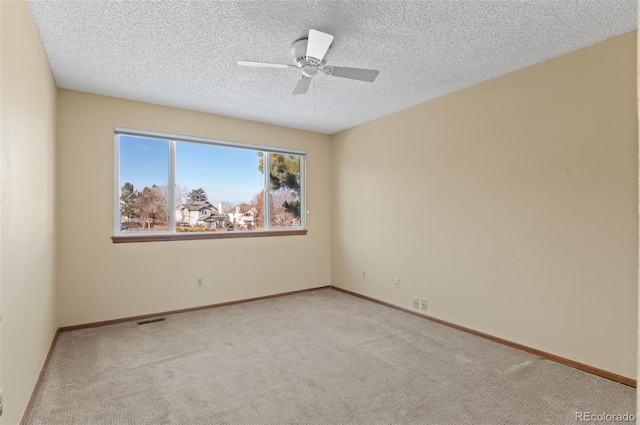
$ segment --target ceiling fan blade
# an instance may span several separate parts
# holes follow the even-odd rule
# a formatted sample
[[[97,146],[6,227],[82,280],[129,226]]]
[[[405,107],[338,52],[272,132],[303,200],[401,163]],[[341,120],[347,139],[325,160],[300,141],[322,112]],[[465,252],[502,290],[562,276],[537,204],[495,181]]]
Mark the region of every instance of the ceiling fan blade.
[[[322,61],[332,42],[334,38],[332,35],[328,34],[315,30],[311,29],[308,34],[307,49],[306,56],[315,58]]]
[[[269,63],[262,62],[246,61],[237,61],[237,64],[241,66],[263,67],[280,68],[296,68],[296,66],[294,65],[281,64]]]
[[[301,76],[297,84],[292,93],[292,95],[303,94],[307,92],[311,81],[311,77]]]
[[[326,67],[322,70],[329,75],[338,77],[351,79],[369,82],[373,82],[379,74],[378,70],[365,69],[342,67]]]

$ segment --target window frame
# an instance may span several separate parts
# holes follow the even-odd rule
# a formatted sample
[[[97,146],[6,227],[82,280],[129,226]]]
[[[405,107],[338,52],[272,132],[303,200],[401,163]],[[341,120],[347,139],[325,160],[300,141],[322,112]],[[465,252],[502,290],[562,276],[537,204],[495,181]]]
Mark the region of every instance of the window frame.
[[[299,150],[197,137],[125,128],[121,127],[114,127],[114,199],[113,208],[114,216],[112,241],[116,243],[127,242],[139,242],[181,240],[219,239],[247,237],[302,235],[307,235],[306,220],[307,211],[306,202],[306,152]],[[263,152],[264,168],[263,198],[264,206],[264,225],[263,230],[238,230],[223,232],[176,232],[176,225],[177,216],[175,203],[176,173],[176,144],[181,142],[193,143]],[[168,162],[169,212],[169,230],[124,232],[121,230],[120,193],[122,183],[120,179],[120,139],[122,135],[135,137],[167,140],[169,149]],[[271,153],[289,155],[297,155],[300,159],[300,226],[280,227],[271,225],[270,201],[271,197],[270,174],[270,157]]]

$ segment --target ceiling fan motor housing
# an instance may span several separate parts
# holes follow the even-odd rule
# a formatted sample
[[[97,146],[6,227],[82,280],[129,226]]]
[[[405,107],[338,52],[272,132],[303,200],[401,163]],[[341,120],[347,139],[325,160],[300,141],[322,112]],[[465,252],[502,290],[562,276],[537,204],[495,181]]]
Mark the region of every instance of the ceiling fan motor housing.
[[[298,66],[302,69],[304,74],[308,76],[312,76],[318,74],[318,68],[323,66],[326,62],[324,59],[320,60],[316,58],[306,56],[307,50],[307,46],[308,38],[304,38],[298,40],[293,43],[292,48],[292,53],[295,61]]]

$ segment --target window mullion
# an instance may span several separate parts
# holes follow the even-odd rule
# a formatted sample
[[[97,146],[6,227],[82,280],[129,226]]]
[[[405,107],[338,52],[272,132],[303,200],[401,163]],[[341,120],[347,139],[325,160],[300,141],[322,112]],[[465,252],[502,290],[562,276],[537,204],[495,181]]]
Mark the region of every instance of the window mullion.
[[[270,152],[264,152],[264,178],[265,176],[264,185],[264,194],[263,198],[264,202],[264,230],[269,230],[270,228],[270,190],[270,171],[271,167],[270,162]]]
[[[175,179],[175,146],[176,142],[170,139],[169,144],[170,153],[169,151],[169,180],[168,184],[169,194],[169,212],[168,216],[169,222],[169,230],[172,234],[176,232],[176,227],[175,212],[176,208],[175,201],[175,186],[176,188]]]
[[[121,231],[121,222],[122,218],[120,202],[120,158],[120,136],[117,134],[115,134],[114,149],[115,149],[114,156],[115,154],[114,169],[115,192],[114,195],[115,206],[114,215],[114,234],[118,235]]]
[[[306,229],[306,217],[307,213],[306,192],[306,156],[300,156],[300,190],[299,194],[300,198],[300,224],[301,228]]]

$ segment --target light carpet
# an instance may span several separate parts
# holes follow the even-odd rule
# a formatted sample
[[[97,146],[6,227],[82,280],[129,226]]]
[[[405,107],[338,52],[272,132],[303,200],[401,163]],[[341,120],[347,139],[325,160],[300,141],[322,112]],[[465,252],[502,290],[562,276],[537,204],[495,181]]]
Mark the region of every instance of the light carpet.
[[[575,412],[635,413],[635,389],[393,309],[329,289],[167,316],[165,321],[143,325],[133,322],[61,333],[27,423],[33,425],[150,424],[575,424]]]

